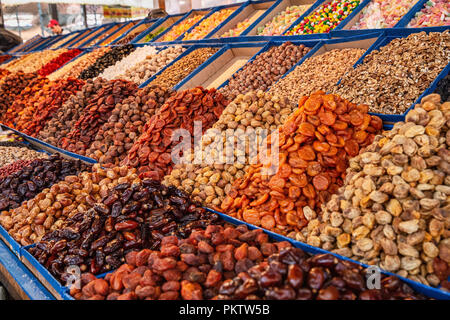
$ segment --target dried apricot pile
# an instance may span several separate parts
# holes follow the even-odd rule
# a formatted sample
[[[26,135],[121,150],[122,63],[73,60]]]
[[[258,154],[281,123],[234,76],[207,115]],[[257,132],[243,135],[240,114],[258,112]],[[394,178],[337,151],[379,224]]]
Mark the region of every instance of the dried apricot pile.
[[[278,131],[278,153],[272,145],[269,149],[270,154],[266,157],[268,161],[250,166],[244,177],[235,181],[232,189],[221,205],[221,210],[230,215],[255,225],[283,234],[302,229],[320,210],[321,204],[325,203],[342,185],[349,158],[358,155],[360,149],[370,144],[374,139],[375,135],[382,127],[382,121],[377,117],[368,114],[368,106],[354,104],[335,95],[328,95],[320,91],[308,97],[300,98],[299,107]],[[269,169],[277,164],[277,170],[271,173]],[[260,155],[260,160],[265,157]]]

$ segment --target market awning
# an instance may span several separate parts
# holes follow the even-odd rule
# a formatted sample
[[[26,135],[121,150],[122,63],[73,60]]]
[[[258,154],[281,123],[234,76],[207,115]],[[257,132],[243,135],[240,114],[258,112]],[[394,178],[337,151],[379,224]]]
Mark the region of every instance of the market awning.
[[[118,5],[135,7],[148,8],[152,9],[153,8],[157,8],[157,1],[153,0],[82,0],[84,1],[76,0],[49,0],[45,1],[35,0],[1,0],[1,3],[7,5],[20,5],[28,3],[54,3],[77,4],[100,5]]]

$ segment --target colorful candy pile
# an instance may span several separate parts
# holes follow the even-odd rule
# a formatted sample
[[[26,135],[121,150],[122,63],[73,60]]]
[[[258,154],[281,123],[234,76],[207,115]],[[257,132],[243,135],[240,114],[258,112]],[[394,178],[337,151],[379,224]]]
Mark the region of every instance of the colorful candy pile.
[[[243,31],[249,27],[252,22],[249,18],[246,18],[245,20],[238,23],[235,28],[233,28],[221,35],[222,38],[226,37],[230,37],[239,36]]]
[[[190,32],[184,36],[183,40],[196,40],[203,39],[207,35],[214,29],[231,15],[236,9],[223,9],[218,11],[217,11],[204,20],[198,25]]]
[[[362,11],[359,21],[352,27],[353,30],[362,29],[374,29],[391,28],[395,26],[398,22],[417,2],[417,0],[372,0]]]
[[[447,0],[435,0],[426,2],[424,7],[421,11],[417,12],[415,16],[407,26],[413,28],[418,27],[425,27],[446,26],[450,26],[450,2]]]
[[[276,16],[269,22],[263,27],[257,31],[257,34],[263,36],[267,36],[280,35],[293,23],[304,13],[308,10],[311,5],[301,5],[297,6],[292,6],[287,8],[287,9]]]
[[[163,43],[165,41],[174,41],[195,24],[203,18],[203,15],[197,15],[187,19],[186,21],[179,24],[173,27],[162,39]]]
[[[290,35],[310,34],[319,33],[327,33],[333,29],[342,21],[347,18],[356,7],[360,4],[361,0],[355,0],[351,1],[347,0],[334,0],[321,5],[316,10],[306,17],[296,26],[291,29],[287,34]]]

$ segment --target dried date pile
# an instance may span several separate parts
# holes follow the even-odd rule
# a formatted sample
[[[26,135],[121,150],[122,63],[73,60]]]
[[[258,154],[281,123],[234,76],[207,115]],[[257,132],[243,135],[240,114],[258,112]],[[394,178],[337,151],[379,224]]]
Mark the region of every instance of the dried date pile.
[[[153,180],[145,180],[141,182],[119,184],[115,188],[110,190],[109,195],[85,213],[79,213],[68,219],[64,227],[47,234],[29,251],[55,276],[64,282],[69,274],[65,272],[66,267],[73,265],[79,266],[82,272],[97,274],[116,269],[125,262],[125,256],[129,251],[147,248],[155,250],[160,247],[162,239],[166,236],[172,236],[186,238],[195,228],[205,228],[216,223],[219,219],[217,215],[207,212],[202,208],[197,206],[183,193],[172,187],[166,187]]]
[[[46,123],[70,96],[81,90],[85,82],[83,80],[72,78],[68,78],[57,82],[50,82],[46,85],[30,99],[27,102],[28,105],[20,113],[16,120],[16,129],[30,136],[36,136]]]
[[[168,89],[155,86],[147,86],[136,93],[123,100],[122,104],[118,104],[114,109],[109,119],[99,130],[92,144],[85,154],[105,165],[118,165],[126,156],[128,152],[141,134],[146,123],[174,92]]]
[[[0,211],[13,209],[19,207],[21,203],[34,197],[45,188],[48,188],[58,181],[62,180],[69,175],[76,175],[87,167],[78,160],[77,161],[62,159],[58,154],[54,154],[47,159],[38,159],[34,160],[28,165],[16,172],[11,174],[0,181],[0,190],[1,194],[0,201]]]
[[[176,129],[186,129],[192,138],[194,134],[194,121],[202,122],[202,132],[197,134],[203,133],[215,123],[228,103],[224,96],[215,89],[211,89],[207,90],[200,87],[181,91],[169,98],[154,116],[146,123],[142,134],[130,150],[122,164],[132,167],[138,168],[141,177],[152,178],[150,179],[160,180],[172,170],[172,164],[171,153],[173,148],[178,144],[178,140],[172,142],[172,135]]]
[[[439,82],[435,91],[433,92],[439,94],[441,97],[441,101],[443,102],[450,101],[450,72],[448,75],[441,80]]]
[[[273,46],[268,50],[258,55],[252,62],[248,63],[230,79],[228,84],[219,90],[229,99],[233,100],[237,95],[246,93],[250,91],[254,91],[261,90],[265,91],[270,88],[272,84],[276,82],[294,65],[310,51],[310,48],[303,45],[295,45],[288,41],[279,46]]]
[[[224,281],[219,290],[219,294],[215,299],[220,300],[316,300],[414,300],[425,299],[406,284],[394,276],[381,276],[381,289],[368,289],[365,270],[357,264],[340,260],[330,254],[321,254],[313,256],[308,255],[298,248],[287,248],[268,257],[267,261],[252,267],[240,273],[237,277]]]
[[[368,264],[375,264],[386,270],[425,284],[435,286],[440,284],[449,291],[450,287],[447,279],[450,274],[450,206],[449,202],[450,190],[450,102],[440,103],[440,95],[432,94],[422,99],[421,103],[408,113],[404,122],[396,123],[393,129],[376,137],[375,141],[350,162],[345,184],[327,204],[321,218],[310,222],[297,239]]]
[[[8,109],[14,102],[17,96],[19,96],[24,89],[37,77],[37,73],[25,73],[20,71],[11,74],[2,79],[0,83],[0,114],[4,115]]]
[[[208,59],[219,50],[216,48],[199,48],[177,61],[172,65],[168,67],[151,82],[152,85],[157,85],[166,87],[171,88],[177,84]]]
[[[365,50],[356,48],[347,48],[343,49],[335,49],[313,57],[306,59],[303,63],[299,65],[291,72],[272,86],[269,92],[282,97],[286,97],[291,101],[296,102],[303,96],[309,95],[316,91],[320,90],[327,91],[330,87],[335,85],[346,72],[350,71],[359,58],[364,54]]]
[[[79,78],[84,80],[97,77],[100,74],[107,68],[123,58],[135,50],[134,45],[125,45],[123,46],[118,46],[106,51],[101,57],[97,58],[95,62],[80,73]]]
[[[232,184],[236,179],[244,177],[244,172],[248,168],[251,156],[258,153],[257,144],[252,138],[251,133],[259,134],[264,128],[269,134],[283,124],[296,107],[286,99],[258,90],[258,91],[239,95],[225,108],[218,121],[213,125],[212,129],[208,129],[202,137],[203,144],[192,153],[188,155],[188,164],[176,164],[171,174],[164,177],[164,184],[175,186],[191,194],[194,200],[213,208],[219,208],[227,193],[231,190]],[[231,142],[234,148],[231,154],[226,152],[227,142]],[[198,159],[201,154],[201,164],[194,164],[194,156]],[[207,157],[212,157],[213,163],[207,161]],[[223,155],[224,161],[220,161],[219,155]],[[238,149],[238,142],[242,147]],[[250,132],[248,136],[243,135]]]
[[[109,274],[103,279],[97,279],[90,274],[83,274],[81,278],[82,289],[71,288],[71,295],[77,299],[106,300],[128,300],[133,299],[174,300],[181,299],[190,300],[211,299],[217,295],[220,287],[224,280],[230,279],[256,265],[271,255],[291,245],[286,242],[270,243],[267,235],[259,229],[249,231],[245,225],[236,227],[232,226],[210,225],[205,228],[193,231],[188,238],[181,239],[171,236],[162,238],[160,250],[156,251],[145,249],[138,252],[134,251],[126,254],[126,263],[122,264],[118,270]]]
[[[99,164],[95,164],[91,170],[84,171],[77,175],[72,175],[65,177],[65,179],[45,189],[34,198],[25,202],[19,207],[10,211],[4,211],[0,213],[0,223],[9,233],[14,239],[24,246],[29,245],[38,241],[48,232],[59,229],[63,226],[67,218],[71,218],[77,214],[83,214],[104,198],[108,196],[109,190],[119,184],[128,183],[133,183],[137,178],[136,170],[123,167],[117,167],[107,170],[101,169]]]
[[[9,106],[7,110],[1,117],[1,122],[9,127],[14,128],[16,120],[19,116],[19,113],[23,110],[28,106],[29,106],[35,94],[36,94],[46,86],[49,82],[48,78],[42,77],[36,77],[24,88],[20,94],[16,96],[13,103]]]
[[[101,89],[102,87],[107,85],[107,81],[98,77],[96,80],[88,79],[85,85],[77,92],[68,98],[64,104],[54,113],[52,118],[46,123],[43,129],[39,132],[37,137],[42,140],[55,146],[61,147],[60,141],[62,137],[66,137],[84,112],[90,101]]]
[[[268,158],[264,163],[251,164],[244,177],[235,181],[232,189],[227,195],[220,208],[227,214],[247,222],[284,235],[301,230],[320,212],[321,205],[327,202],[330,197],[342,185],[349,158],[356,156],[361,148],[370,144],[382,127],[382,122],[378,117],[369,115],[367,106],[354,104],[334,95],[327,95],[322,92],[318,92],[308,97],[303,97],[299,102],[299,107],[278,131],[278,153],[271,149],[269,155],[261,155],[260,159]]]
[[[96,136],[98,131],[108,120],[115,108],[120,108],[124,99],[132,95],[135,95],[138,90],[136,84],[121,80],[112,80],[104,85],[88,102],[89,102],[84,113],[75,124],[72,130],[67,136],[62,138],[60,143],[61,147],[69,151],[84,155]]]
[[[412,34],[406,38],[398,38],[393,40],[385,46],[369,54],[361,65],[346,74],[339,85],[331,91],[358,104],[366,104],[370,106],[369,111],[386,114],[403,114],[419,97],[429,86],[450,61],[450,31],[431,33],[420,32]]]

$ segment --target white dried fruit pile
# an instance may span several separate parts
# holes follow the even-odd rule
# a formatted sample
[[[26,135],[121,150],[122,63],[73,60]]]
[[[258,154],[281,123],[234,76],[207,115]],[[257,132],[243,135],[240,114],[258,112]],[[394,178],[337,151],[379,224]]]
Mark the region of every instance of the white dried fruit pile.
[[[436,286],[440,284],[448,286],[447,278],[450,273],[450,134],[450,102],[441,103],[439,95],[433,94],[422,99],[421,103],[408,113],[404,122],[397,123],[392,130],[379,135],[372,144],[351,160],[344,186],[331,199],[324,210],[321,220],[315,219],[309,222],[308,226],[295,236],[299,240],[369,264],[376,264],[384,269],[429,285]]]

